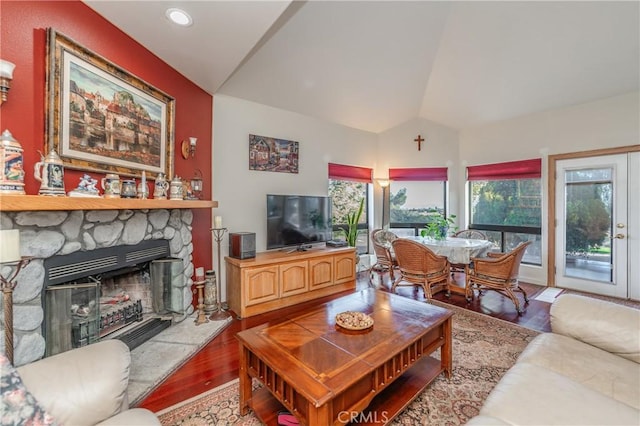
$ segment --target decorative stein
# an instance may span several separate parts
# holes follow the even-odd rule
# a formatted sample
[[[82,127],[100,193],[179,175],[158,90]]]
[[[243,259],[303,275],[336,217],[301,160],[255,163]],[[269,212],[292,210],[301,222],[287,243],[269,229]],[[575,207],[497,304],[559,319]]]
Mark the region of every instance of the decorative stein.
[[[39,195],[60,196],[65,196],[64,181],[64,169],[62,161],[53,148],[45,158],[41,152],[41,160],[34,165],[34,175],[35,179],[42,183],[39,191]]]
[[[158,173],[155,182],[154,187],[154,191],[153,195],[154,199],[161,199],[163,200],[167,198],[167,191],[169,188],[169,182],[167,182],[165,175],[162,173]]]
[[[25,195],[24,187],[23,150],[20,144],[12,135],[9,130],[5,130],[0,136],[0,194]]]
[[[135,179],[126,179],[122,181],[121,185],[121,189],[120,196],[123,198],[136,198],[136,183]]]
[[[104,191],[104,198],[120,198],[120,179],[118,175],[109,173],[105,177],[101,179],[101,185]]]
[[[183,183],[180,177],[176,175],[172,180],[170,184],[170,189],[169,196],[170,200],[183,200],[184,198]]]

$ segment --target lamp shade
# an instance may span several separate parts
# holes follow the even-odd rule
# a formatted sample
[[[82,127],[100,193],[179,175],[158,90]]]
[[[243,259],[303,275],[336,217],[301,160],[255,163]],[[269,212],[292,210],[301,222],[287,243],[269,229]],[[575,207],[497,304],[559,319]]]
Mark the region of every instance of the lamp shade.
[[[0,263],[7,263],[16,262],[21,260],[20,249],[19,230],[0,230]]]
[[[8,61],[0,59],[0,77],[9,79],[13,79],[13,72],[15,68],[15,64],[12,63]]]

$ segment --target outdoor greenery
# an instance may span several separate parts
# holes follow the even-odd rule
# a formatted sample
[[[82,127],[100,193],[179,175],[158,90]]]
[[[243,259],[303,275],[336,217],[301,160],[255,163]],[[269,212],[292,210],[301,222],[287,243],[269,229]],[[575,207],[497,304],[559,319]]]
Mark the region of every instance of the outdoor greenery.
[[[360,202],[366,194],[366,183],[337,180],[329,180],[329,195],[332,199],[332,222],[334,226],[347,224],[348,214],[358,209]],[[360,218],[358,223],[366,223],[366,204],[364,207],[363,214]]]
[[[407,201],[407,188],[401,188],[395,193],[390,193],[390,219],[391,223],[428,223],[433,217],[434,212],[442,214],[442,210],[435,207],[417,208],[401,208]]]
[[[605,242],[611,227],[611,217],[607,203],[611,203],[608,191],[608,184],[602,185],[587,184],[589,185],[572,185],[568,186],[566,202],[566,251],[570,253],[580,253],[600,251],[600,246]]]
[[[352,181],[334,180],[329,180],[329,188],[328,193],[332,200],[332,224],[334,228],[334,233],[333,238],[344,238],[348,244],[357,247],[358,253],[366,253],[368,250],[368,230],[366,229],[367,219],[367,205],[366,201],[367,187],[366,183]],[[348,230],[350,226],[348,222],[356,219],[361,228],[357,230],[357,225],[351,224],[351,228],[355,230],[350,236]],[[353,213],[359,211],[362,204],[362,213],[357,217],[349,216]]]
[[[541,192],[539,179],[527,179],[513,180],[473,181],[471,186],[472,198],[472,224],[478,224],[541,227]]]

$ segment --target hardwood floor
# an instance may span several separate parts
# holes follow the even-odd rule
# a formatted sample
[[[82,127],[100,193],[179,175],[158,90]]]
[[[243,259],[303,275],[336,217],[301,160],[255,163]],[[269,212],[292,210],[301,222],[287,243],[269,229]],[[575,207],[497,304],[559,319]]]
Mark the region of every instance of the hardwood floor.
[[[337,294],[276,311],[240,320],[234,319],[227,328],[167,379],[137,406],[156,412],[214,388],[238,377],[238,344],[234,336],[239,331],[267,322],[276,321],[286,314],[297,312],[344,295],[349,292],[343,292]],[[434,299],[540,331],[550,331],[549,312],[550,303],[533,300],[545,287],[523,283],[520,285],[526,290],[530,300],[523,315],[519,316],[511,300],[493,291],[485,292],[468,303],[463,296],[453,294],[448,299],[443,291],[435,295]],[[425,300],[422,290],[415,287],[398,287],[396,292],[401,295],[421,301]],[[389,290],[391,284],[388,273],[374,276],[373,285],[383,290]],[[357,284],[357,291],[370,285],[368,273],[359,273]],[[463,283],[464,274],[455,274],[456,283]]]

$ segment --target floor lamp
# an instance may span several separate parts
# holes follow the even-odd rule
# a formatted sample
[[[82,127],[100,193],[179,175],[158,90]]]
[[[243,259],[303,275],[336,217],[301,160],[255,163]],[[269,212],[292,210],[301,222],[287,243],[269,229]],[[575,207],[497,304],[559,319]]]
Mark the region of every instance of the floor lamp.
[[[387,189],[390,185],[390,181],[387,179],[376,179],[378,183],[382,189],[382,215],[381,228],[385,229],[385,206],[387,195]]]

